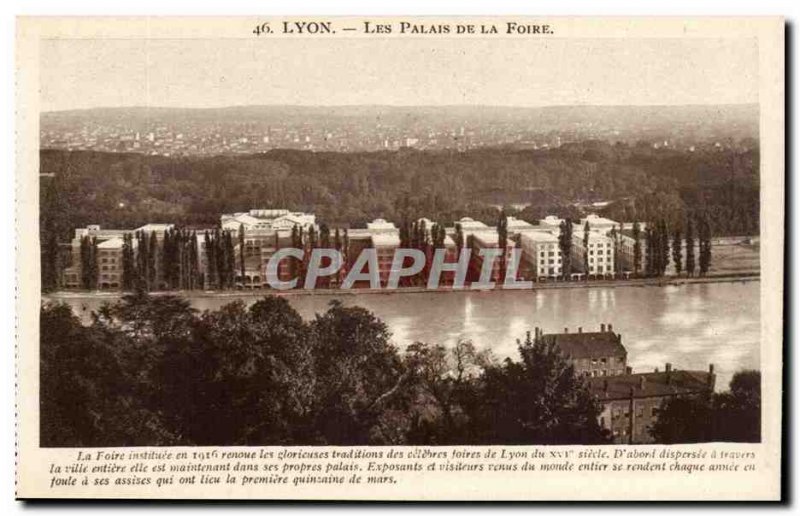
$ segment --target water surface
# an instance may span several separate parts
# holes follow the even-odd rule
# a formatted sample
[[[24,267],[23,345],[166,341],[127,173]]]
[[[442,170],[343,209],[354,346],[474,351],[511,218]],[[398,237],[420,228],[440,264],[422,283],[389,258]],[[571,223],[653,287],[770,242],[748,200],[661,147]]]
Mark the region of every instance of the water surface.
[[[662,368],[667,361],[682,369],[705,369],[713,362],[718,373],[717,388],[726,388],[734,372],[741,368],[759,368],[760,318],[760,281],[656,286],[551,289],[517,291],[316,295],[288,295],[288,299],[304,318],[309,319],[324,311],[331,300],[339,299],[346,305],[360,305],[372,311],[388,324],[393,340],[401,349],[415,341],[452,345],[460,339],[471,339],[478,348],[490,348],[497,357],[516,356],[516,339],[524,338],[525,332],[539,326],[546,332],[576,331],[579,326],[585,331],[599,330],[601,324],[612,324],[628,351],[629,364],[638,372]],[[86,314],[108,300],[89,296],[75,296],[65,300],[79,313]],[[194,306],[200,310],[217,308],[233,300],[228,297],[201,296],[189,297]],[[260,296],[244,297],[249,304]]]

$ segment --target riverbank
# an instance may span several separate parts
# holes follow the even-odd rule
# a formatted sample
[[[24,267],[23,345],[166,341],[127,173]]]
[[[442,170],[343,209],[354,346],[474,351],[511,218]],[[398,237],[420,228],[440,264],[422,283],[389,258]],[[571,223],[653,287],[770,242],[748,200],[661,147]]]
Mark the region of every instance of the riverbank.
[[[472,289],[468,287],[463,289],[428,289],[424,287],[404,287],[397,289],[372,289],[368,288],[348,289],[316,289],[310,290],[300,289],[279,291],[271,289],[260,289],[213,291],[187,290],[153,291],[150,295],[183,295],[195,298],[252,298],[267,295],[290,296],[329,296],[333,295],[344,296],[368,294],[382,295],[425,293],[488,292],[499,290],[519,290],[502,288],[488,289]],[[592,288],[643,287],[658,287],[697,284],[747,282],[760,280],[759,273],[742,273],[736,274],[696,277],[685,277],[639,278],[622,280],[556,281],[536,282],[532,289],[521,289],[535,291],[540,290]],[[42,294],[43,299],[54,300],[78,299],[83,298],[118,299],[125,293],[121,291],[59,291]]]

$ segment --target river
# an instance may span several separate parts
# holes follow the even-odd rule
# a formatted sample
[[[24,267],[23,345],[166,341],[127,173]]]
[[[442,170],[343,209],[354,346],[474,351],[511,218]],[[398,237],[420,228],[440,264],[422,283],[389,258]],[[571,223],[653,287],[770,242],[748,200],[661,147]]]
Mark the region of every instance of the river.
[[[478,348],[490,348],[497,357],[516,356],[516,340],[538,325],[547,333],[569,331],[597,331],[602,323],[611,323],[628,351],[628,360],[635,372],[649,371],[668,362],[681,369],[706,369],[709,363],[716,364],[718,390],[725,390],[734,372],[744,368],[759,368],[760,348],[760,281],[742,281],[664,286],[641,286],[552,289],[520,291],[315,295],[288,295],[289,300],[302,316],[308,319],[323,311],[332,299],[341,299],[345,305],[360,305],[372,311],[388,325],[394,342],[401,348],[415,341],[452,345],[460,339],[471,339]],[[109,299],[71,294],[65,299],[78,313],[87,314]],[[200,310],[217,308],[233,300],[229,297],[200,296],[191,297],[192,304]],[[259,297],[255,295],[243,298],[251,302]]]

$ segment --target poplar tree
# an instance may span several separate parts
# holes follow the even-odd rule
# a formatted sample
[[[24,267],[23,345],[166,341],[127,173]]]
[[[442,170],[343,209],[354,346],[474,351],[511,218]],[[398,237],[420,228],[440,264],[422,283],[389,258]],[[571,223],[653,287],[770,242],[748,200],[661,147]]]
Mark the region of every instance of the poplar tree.
[[[225,252],[224,252],[226,259],[225,264],[226,284],[227,288],[233,288],[236,268],[236,255],[233,240],[232,231],[226,230],[224,233],[224,242]]]
[[[135,270],[134,258],[132,240],[132,235],[126,232],[123,236],[122,261],[122,266],[123,270],[122,275],[122,286],[123,290],[131,290],[134,284]]]
[[[238,236],[239,251],[240,273],[240,278],[241,284],[244,288],[245,282],[245,228],[243,224],[240,224]]]
[[[694,276],[695,270],[695,256],[694,233],[694,225],[691,217],[687,218],[685,246],[686,244],[686,270],[687,276],[691,277]]]
[[[672,257],[675,268],[676,275],[680,276],[682,269],[682,244],[681,233],[679,229],[676,229],[673,234],[672,243]]]
[[[666,220],[662,219],[659,225],[659,249],[660,253],[659,260],[659,276],[663,276],[665,274],[669,259],[669,233]]]
[[[464,236],[463,229],[460,223],[456,223],[455,226],[456,233],[455,234],[455,243],[457,248],[459,252],[464,248],[466,243]]]
[[[560,224],[559,229],[558,245],[562,256],[562,274],[565,280],[567,279],[572,269],[571,255],[572,243],[572,223],[568,220],[564,219]]]
[[[588,219],[584,225],[583,232],[583,238],[584,260],[584,267],[587,280],[590,270],[589,259],[589,239],[590,225]]]
[[[646,249],[645,258],[645,276],[651,276],[654,274],[655,266],[654,261],[657,254],[656,250],[657,240],[654,236],[653,224],[648,223],[645,232]]]
[[[698,222],[699,230],[699,265],[700,275],[705,275],[710,268],[711,260],[710,226],[707,214],[702,219]]]
[[[500,274],[499,281],[504,282],[507,272],[506,250],[508,243],[508,224],[506,215],[504,209],[501,209],[500,215],[497,223],[498,245],[500,252]]]
[[[148,244],[148,257],[147,268],[149,285],[151,289],[158,289],[157,280],[157,260],[158,244],[156,232],[152,231],[150,235],[150,240]]]
[[[216,284],[216,279],[217,275],[216,268],[216,254],[212,237],[207,230],[205,231],[204,240],[206,260],[207,261],[206,274],[208,285],[205,287],[210,288]]]
[[[641,229],[640,225],[637,220],[633,225],[632,232],[632,236],[634,241],[633,252],[633,269],[634,275],[638,275],[641,269],[642,254],[641,239]]]

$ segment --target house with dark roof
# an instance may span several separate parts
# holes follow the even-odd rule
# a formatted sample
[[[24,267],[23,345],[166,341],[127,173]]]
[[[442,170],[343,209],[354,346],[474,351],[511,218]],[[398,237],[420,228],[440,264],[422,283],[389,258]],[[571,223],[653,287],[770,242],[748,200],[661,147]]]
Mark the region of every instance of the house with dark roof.
[[[626,374],[627,352],[622,343],[621,335],[614,333],[612,325],[601,324],[600,331],[596,332],[584,332],[580,326],[576,332],[569,332],[568,328],[564,328],[564,333],[544,334],[540,329],[536,328],[536,336],[547,344],[554,344],[565,358],[573,365],[577,374],[581,374],[591,377],[600,377]]]
[[[601,426],[611,431],[615,444],[641,444],[653,442],[650,430],[658,415],[658,411],[664,401],[676,397],[691,397],[708,396],[714,391],[715,383],[714,365],[710,365],[708,371],[675,370],[669,362],[662,373],[657,370],[653,372],[590,378],[589,383],[590,390],[603,408],[599,421]]]

